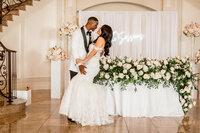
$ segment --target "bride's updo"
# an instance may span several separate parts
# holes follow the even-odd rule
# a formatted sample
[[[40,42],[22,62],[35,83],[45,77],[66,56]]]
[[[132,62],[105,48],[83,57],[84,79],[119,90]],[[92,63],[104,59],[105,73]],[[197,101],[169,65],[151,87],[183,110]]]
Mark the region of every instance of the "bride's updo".
[[[112,28],[111,27],[107,25],[103,25],[101,28],[101,35],[99,35],[105,39],[104,55],[105,56],[109,56],[109,50],[112,44],[111,41],[112,41],[113,33]]]

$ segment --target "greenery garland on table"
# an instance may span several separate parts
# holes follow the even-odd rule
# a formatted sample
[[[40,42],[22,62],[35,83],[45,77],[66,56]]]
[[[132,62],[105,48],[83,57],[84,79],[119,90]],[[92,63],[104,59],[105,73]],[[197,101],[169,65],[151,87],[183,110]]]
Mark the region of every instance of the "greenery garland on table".
[[[191,93],[193,89],[197,89],[198,74],[195,74],[192,70],[190,62],[188,57],[181,59],[178,57],[173,57],[161,60],[153,59],[149,59],[145,58],[134,61],[130,58],[124,57],[125,58],[117,57],[114,58],[108,57],[100,59],[100,71],[94,79],[94,83],[98,83],[99,84],[109,86],[113,89],[113,85],[116,83],[120,83],[122,90],[125,90],[127,85],[130,84],[138,85],[145,84],[149,88],[158,88],[158,85],[161,84],[165,87],[173,86],[175,90],[179,95],[179,100],[182,106],[183,112],[187,113],[189,108],[190,108],[197,103],[192,100]]]

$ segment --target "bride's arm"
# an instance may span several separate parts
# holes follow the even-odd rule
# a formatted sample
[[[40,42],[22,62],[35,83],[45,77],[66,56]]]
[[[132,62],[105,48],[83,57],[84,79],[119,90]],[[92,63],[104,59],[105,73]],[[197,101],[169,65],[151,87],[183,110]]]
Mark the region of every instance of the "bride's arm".
[[[77,65],[79,63],[84,63],[91,59],[91,58],[99,51],[94,48],[90,53],[84,60],[78,59],[76,61]],[[105,43],[105,42],[104,38],[100,37],[99,37],[95,45],[96,48],[102,48],[102,47]]]

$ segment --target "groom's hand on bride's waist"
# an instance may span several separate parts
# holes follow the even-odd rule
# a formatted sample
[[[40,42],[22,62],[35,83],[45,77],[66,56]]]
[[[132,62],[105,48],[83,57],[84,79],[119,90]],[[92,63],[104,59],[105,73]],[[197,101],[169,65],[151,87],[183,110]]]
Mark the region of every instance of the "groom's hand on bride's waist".
[[[82,65],[79,66],[80,73],[85,75],[86,73],[85,69],[88,68],[86,66]]]

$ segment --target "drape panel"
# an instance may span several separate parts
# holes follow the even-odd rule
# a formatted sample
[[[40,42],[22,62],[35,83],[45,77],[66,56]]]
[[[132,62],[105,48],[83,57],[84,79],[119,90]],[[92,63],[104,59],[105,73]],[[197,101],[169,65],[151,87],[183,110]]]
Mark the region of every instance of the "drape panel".
[[[178,36],[177,31],[177,12],[154,12],[156,11],[150,12],[123,12],[115,11],[117,12],[109,11],[100,11],[102,12],[96,11],[79,11],[79,26],[85,25],[89,17],[94,16],[99,19],[99,23],[98,28],[100,28],[103,24],[107,24],[111,26],[114,32],[111,50],[110,54],[112,57],[117,56],[126,56],[131,57],[135,59],[146,57],[153,58],[162,58],[172,56],[178,56],[178,44],[177,40]],[[97,29],[95,32],[96,33]]]

